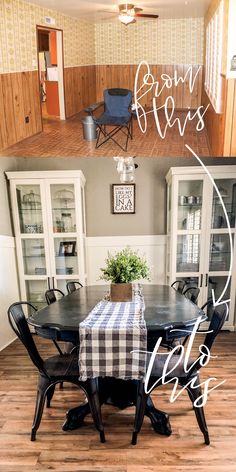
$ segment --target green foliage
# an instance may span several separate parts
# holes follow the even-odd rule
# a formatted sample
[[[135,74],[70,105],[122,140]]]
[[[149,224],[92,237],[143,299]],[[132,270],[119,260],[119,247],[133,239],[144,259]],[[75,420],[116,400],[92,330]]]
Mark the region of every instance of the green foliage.
[[[115,283],[128,283],[133,281],[137,281],[141,279],[146,279],[150,280],[150,271],[148,267],[147,263],[145,259],[139,256],[137,251],[133,251],[128,247],[119,252],[112,256],[109,252],[106,261],[106,268],[101,268],[102,274],[101,279]]]

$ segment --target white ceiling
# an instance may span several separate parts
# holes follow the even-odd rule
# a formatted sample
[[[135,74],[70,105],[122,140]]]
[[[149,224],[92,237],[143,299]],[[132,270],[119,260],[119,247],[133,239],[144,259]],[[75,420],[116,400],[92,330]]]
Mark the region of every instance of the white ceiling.
[[[105,21],[115,21],[119,3],[125,3],[121,0],[72,0],[28,0],[32,3],[54,10],[60,11],[71,16],[96,22]],[[210,0],[159,0],[155,1],[145,0],[137,0],[134,5],[143,8],[143,13],[151,13],[159,15],[160,19],[169,18],[177,18],[200,17],[204,16],[210,3]],[[153,22],[157,20],[149,20]]]

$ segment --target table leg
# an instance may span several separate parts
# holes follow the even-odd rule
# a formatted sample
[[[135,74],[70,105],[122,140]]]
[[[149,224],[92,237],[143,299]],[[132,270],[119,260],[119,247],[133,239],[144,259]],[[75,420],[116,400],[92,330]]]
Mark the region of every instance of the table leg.
[[[137,391],[137,381],[125,381],[120,379],[108,378],[101,378],[99,381],[99,396],[101,405],[105,403],[111,405],[118,407],[120,409],[124,409],[135,404]],[[155,432],[164,435],[168,436],[172,433],[168,414],[155,408],[150,396],[148,398],[145,414],[151,421],[152,426]],[[67,412],[65,421],[62,427],[64,431],[77,429],[83,425],[84,418],[90,413],[89,402],[85,402],[78,407],[71,409]]]

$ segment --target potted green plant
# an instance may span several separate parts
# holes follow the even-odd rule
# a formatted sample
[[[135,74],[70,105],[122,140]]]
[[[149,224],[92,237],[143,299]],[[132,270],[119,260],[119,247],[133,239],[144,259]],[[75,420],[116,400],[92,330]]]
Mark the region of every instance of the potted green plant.
[[[149,279],[150,273],[146,260],[138,254],[138,251],[133,251],[128,247],[118,252],[113,257],[109,252],[106,261],[106,268],[101,268],[102,274],[100,278],[107,281],[111,281],[111,301],[132,301],[132,282],[142,279]]]

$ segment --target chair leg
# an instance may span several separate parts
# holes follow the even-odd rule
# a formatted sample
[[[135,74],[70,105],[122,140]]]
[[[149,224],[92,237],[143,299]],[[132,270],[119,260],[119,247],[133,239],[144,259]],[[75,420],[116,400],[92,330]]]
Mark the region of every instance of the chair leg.
[[[210,442],[209,435],[207,426],[203,407],[196,407],[193,405],[193,407],[199,427],[204,437],[205,444],[209,446]],[[187,389],[189,396],[189,397],[193,404],[196,399],[200,397],[202,395],[202,391],[201,386],[197,387],[198,388],[193,388],[189,385]],[[199,384],[199,377],[198,376],[195,383]]]
[[[130,126],[131,130],[130,135],[132,141],[133,138],[133,116],[131,116]]]
[[[47,399],[46,406],[48,408],[50,408],[51,401],[53,397],[55,389],[55,384],[53,385],[47,390],[46,395]]]
[[[147,399],[148,396],[145,392],[144,387],[144,383],[140,380],[137,389],[136,412],[135,413],[134,426],[133,430],[131,444],[136,446],[138,433],[139,433],[142,426],[146,407]]]
[[[105,436],[101,413],[101,408],[99,399],[98,388],[98,383],[97,379],[93,379],[86,381],[84,386],[82,387],[84,388],[87,395],[88,400],[90,408],[90,409],[93,419],[95,425],[100,434],[100,439],[101,443],[105,443]]]
[[[34,418],[31,433],[31,441],[34,441],[36,438],[36,433],[40,425],[41,420],[46,396],[46,392],[48,388],[49,386],[50,388],[50,381],[40,376],[39,378],[38,385],[36,402]]]

